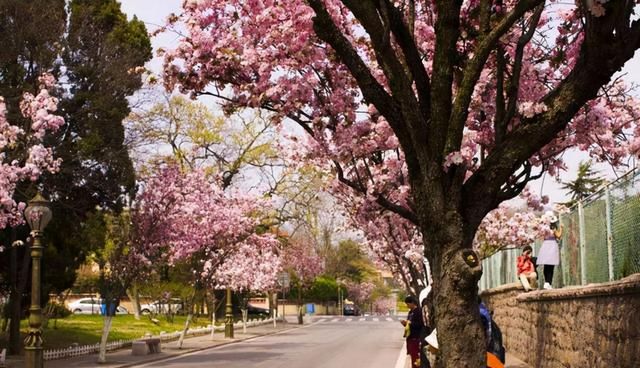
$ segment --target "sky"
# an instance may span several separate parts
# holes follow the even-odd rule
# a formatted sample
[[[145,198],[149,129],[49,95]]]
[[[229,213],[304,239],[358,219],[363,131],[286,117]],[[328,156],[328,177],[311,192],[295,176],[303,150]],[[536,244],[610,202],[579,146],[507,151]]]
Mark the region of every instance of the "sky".
[[[179,12],[183,0],[121,0],[122,9],[130,18],[134,15],[146,23],[148,29],[152,31],[164,23],[169,14]],[[542,178],[530,184],[531,189],[540,194],[549,196],[552,203],[566,201],[566,196],[559,183],[553,178],[547,175]],[[564,157],[568,167],[568,171],[561,173],[561,181],[569,181],[575,178],[577,169],[580,161],[587,160],[587,156],[579,152],[567,152]],[[627,73],[626,80],[640,84],[640,51],[625,67],[621,73]],[[162,47],[169,48],[176,45],[179,36],[171,33],[164,33],[151,40],[155,49]],[[595,167],[612,182],[617,176],[608,165],[603,164]],[[161,66],[161,59],[156,57],[146,66],[159,74]],[[633,159],[630,163],[630,169],[640,163]]]

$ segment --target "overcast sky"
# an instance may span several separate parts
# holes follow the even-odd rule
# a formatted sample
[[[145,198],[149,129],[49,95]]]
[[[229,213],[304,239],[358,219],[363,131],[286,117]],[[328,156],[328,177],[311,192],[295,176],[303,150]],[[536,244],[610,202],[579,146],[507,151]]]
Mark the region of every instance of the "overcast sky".
[[[166,17],[171,13],[178,13],[183,0],[121,0],[123,11],[131,17],[135,15],[147,24],[147,28],[151,31],[155,29],[159,25],[164,24]],[[565,200],[565,196],[558,183],[553,178],[546,176],[545,178],[532,183],[531,186],[532,190],[549,196],[552,202],[560,202]],[[565,160],[569,166],[569,170],[562,174],[562,181],[572,180],[575,176],[578,164],[582,160],[588,159],[585,155],[577,152],[569,152],[564,155]],[[636,55],[626,66],[623,72],[628,73],[628,80],[640,84],[640,56]],[[178,36],[174,34],[167,33],[152,39],[154,48],[162,47],[170,47],[176,44]],[[160,72],[161,62],[157,57],[147,66],[156,72]],[[601,172],[611,178],[614,178],[613,171],[608,167],[604,165],[599,168]],[[630,165],[636,165],[635,160]]]

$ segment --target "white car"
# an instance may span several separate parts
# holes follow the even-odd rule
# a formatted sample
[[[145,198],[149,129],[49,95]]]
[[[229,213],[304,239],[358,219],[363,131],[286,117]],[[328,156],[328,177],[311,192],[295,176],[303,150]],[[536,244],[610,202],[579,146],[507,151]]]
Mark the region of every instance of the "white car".
[[[102,314],[102,300],[98,298],[82,298],[68,304],[68,308],[75,314]],[[119,305],[116,310],[116,314],[126,314],[128,313],[127,309]]]
[[[174,314],[182,311],[183,307],[182,301],[178,298],[173,298],[168,301],[157,300],[150,303],[142,304],[140,306],[140,312],[143,314],[167,314],[171,313]]]

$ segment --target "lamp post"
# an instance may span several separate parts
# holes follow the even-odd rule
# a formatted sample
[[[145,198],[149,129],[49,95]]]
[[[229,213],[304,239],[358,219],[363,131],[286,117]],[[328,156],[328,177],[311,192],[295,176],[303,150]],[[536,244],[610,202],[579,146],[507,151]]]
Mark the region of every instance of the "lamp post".
[[[283,272],[278,275],[278,279],[277,281],[281,289],[283,297],[282,320],[284,324],[286,321],[285,317],[286,297],[286,289],[289,288],[290,284],[290,276],[287,272]]]
[[[31,248],[32,268],[31,303],[29,310],[29,325],[28,334],[24,341],[25,345],[25,362],[27,368],[43,368],[42,327],[42,320],[41,301],[40,297],[41,293],[41,271],[40,267],[43,250],[41,239],[43,230],[52,218],[52,213],[49,207],[49,203],[39,192],[35,197],[28,202],[28,205],[24,212],[25,218],[31,230],[31,235],[33,239]]]
[[[227,287],[226,290],[226,296],[225,319],[225,338],[234,338],[233,316],[232,297],[232,293],[231,288]]]

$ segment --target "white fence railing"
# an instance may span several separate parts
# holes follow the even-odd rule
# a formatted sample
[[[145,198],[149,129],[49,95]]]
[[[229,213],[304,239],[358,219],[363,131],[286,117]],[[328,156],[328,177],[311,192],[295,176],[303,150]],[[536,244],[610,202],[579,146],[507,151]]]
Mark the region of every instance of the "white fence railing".
[[[71,346],[67,348],[44,350],[44,360],[50,360],[61,359],[98,353],[100,348],[100,343],[95,344]],[[106,350],[111,351],[131,346],[133,340],[119,340],[107,342]],[[192,336],[205,335],[211,333],[211,325],[208,326],[189,329],[185,335]],[[174,332],[161,332],[158,337],[163,341],[170,341],[178,339],[183,331],[176,331]],[[262,320],[253,320],[247,322],[247,327],[252,327],[272,323],[272,318]],[[215,331],[224,331],[224,325],[214,326]],[[239,322],[234,323],[234,329],[239,328],[243,326],[243,322]]]

